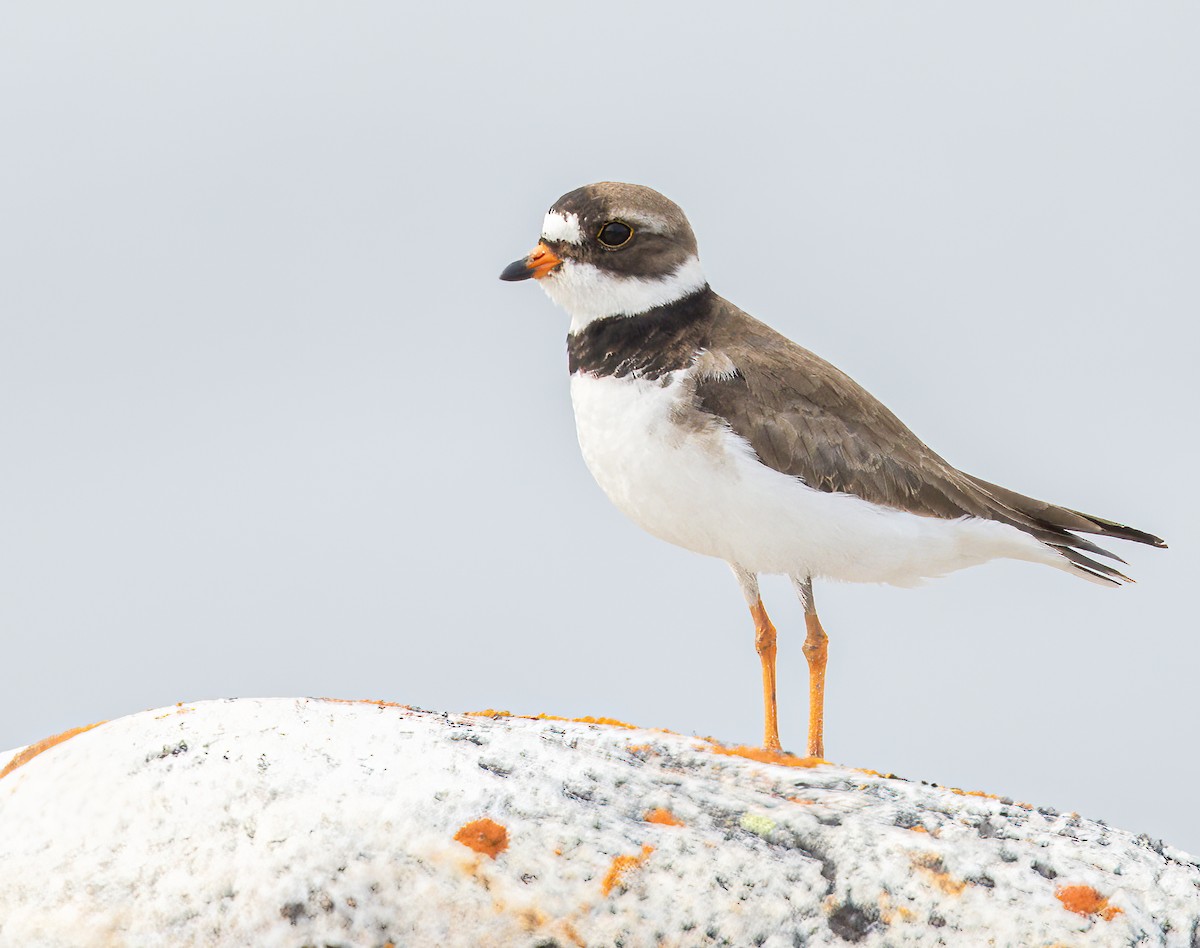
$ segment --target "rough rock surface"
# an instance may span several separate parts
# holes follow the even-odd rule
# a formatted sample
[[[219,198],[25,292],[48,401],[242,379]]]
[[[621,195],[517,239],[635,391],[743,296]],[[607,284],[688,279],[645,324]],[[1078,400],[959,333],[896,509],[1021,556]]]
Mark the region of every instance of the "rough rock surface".
[[[0,946],[250,946],[578,946],[1013,945],[1200,945],[1200,866],[1178,850],[1095,822],[1011,802],[794,758],[762,763],[706,740],[606,723],[431,713],[393,705],[308,699],[206,701],[127,717],[0,757]]]

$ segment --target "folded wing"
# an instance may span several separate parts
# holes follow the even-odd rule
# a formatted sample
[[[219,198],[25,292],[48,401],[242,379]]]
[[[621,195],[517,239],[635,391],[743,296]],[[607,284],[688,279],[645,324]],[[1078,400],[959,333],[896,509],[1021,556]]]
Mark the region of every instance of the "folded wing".
[[[881,403],[839,369],[726,303],[725,310],[712,329],[710,351],[727,370],[696,378],[697,407],[719,417],[750,444],[761,462],[818,490],[849,493],[871,503],[924,516],[952,519],[968,516],[1000,521],[1020,529],[1053,547],[1083,573],[1115,583],[1129,580],[1119,571],[1086,555],[1092,553],[1122,562],[1118,556],[1075,534],[1084,533],[1165,547],[1162,539],[1121,524],[1031,498],[960,472],[933,451]]]

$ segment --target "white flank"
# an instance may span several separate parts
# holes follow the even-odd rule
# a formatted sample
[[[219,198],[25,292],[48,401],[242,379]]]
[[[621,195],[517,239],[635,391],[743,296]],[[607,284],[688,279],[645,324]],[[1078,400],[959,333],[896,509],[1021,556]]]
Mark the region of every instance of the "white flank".
[[[580,228],[578,216],[573,213],[565,214],[551,210],[545,217],[542,232],[542,238],[549,241],[561,241],[571,244],[578,245],[582,243],[582,233]]]
[[[753,573],[790,574],[906,586],[1003,556],[1071,569],[1065,558],[1016,528],[979,518],[947,520],[892,510],[847,494],[818,491],[761,463],[748,443],[716,419],[700,428],[681,412],[691,388],[686,379],[692,369],[674,374],[669,383],[633,378],[600,378],[580,373],[572,376],[571,389],[579,441],[589,470],[615,505],[641,527],[660,538],[699,553],[717,557]]]
[[[635,315],[679,299],[703,287],[707,282],[697,257],[693,255],[667,276],[656,279],[623,276],[603,270],[593,265],[568,259],[563,261],[562,267],[537,281],[553,301],[564,308],[571,317],[570,332],[577,332],[594,320],[608,316]]]

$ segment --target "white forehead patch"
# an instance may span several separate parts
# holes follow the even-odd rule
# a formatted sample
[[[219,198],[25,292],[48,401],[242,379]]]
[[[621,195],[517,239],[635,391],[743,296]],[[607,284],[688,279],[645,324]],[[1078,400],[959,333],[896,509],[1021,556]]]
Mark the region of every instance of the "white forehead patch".
[[[549,211],[545,218],[542,231],[542,238],[551,241],[561,241],[571,244],[578,245],[582,243],[582,235],[578,215],[573,213],[566,214],[555,211]]]

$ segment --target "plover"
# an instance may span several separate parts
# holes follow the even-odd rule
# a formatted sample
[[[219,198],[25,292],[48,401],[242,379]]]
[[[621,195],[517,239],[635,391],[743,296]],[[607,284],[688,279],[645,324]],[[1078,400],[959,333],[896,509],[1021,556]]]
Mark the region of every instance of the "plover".
[[[687,549],[722,559],[732,568],[753,618],[763,682],[766,748],[780,749],[776,707],[776,632],[760,599],[759,574],[788,575],[805,609],[810,708],[807,753],[822,758],[827,638],[815,609],[813,579],[908,585],[1001,557],[1042,563],[1107,586],[1131,580],[1093,554],[1125,562],[1080,534],[1116,538],[1165,547],[1163,540],[1132,527],[1021,495],[958,470],[920,441],[895,415],[846,374],[734,306],[711,289],[700,266],[695,237],[682,209],[653,189],[608,181],[569,191],[550,208],[536,250],[503,270],[502,281],[533,279],[571,316],[567,348],[578,440],[588,469],[614,504],[649,533]]]

